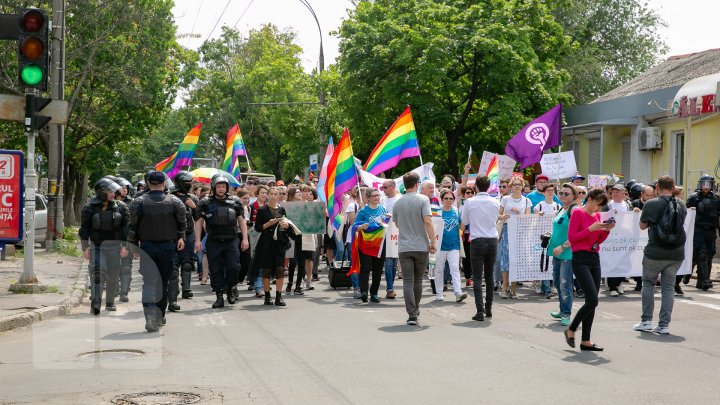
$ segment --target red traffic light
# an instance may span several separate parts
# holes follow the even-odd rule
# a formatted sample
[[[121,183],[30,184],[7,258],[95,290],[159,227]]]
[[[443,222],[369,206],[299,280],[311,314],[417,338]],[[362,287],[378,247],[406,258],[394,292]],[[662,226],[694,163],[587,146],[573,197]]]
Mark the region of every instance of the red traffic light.
[[[45,16],[38,10],[27,10],[22,16],[20,26],[21,31],[28,33],[35,33],[41,31],[45,26]]]

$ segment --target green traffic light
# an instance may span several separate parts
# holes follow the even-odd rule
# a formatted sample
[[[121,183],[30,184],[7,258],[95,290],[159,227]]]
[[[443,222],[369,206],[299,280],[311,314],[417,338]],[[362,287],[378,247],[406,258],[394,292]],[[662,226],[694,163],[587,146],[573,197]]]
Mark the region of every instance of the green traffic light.
[[[42,81],[43,77],[43,71],[38,65],[34,64],[30,64],[22,67],[21,77],[22,81],[27,85],[33,86],[38,84]]]

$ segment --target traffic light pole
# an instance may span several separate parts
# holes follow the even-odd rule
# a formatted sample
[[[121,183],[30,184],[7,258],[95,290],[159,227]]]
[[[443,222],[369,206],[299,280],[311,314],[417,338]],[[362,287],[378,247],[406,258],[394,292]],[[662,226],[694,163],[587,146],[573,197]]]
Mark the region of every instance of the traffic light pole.
[[[64,195],[63,191],[64,159],[64,125],[60,124],[49,125],[48,176],[48,208],[46,242],[47,251],[52,251],[54,247],[54,239],[63,239],[64,227]],[[65,59],[64,54],[65,0],[53,0],[53,10],[51,38],[51,49],[52,55],[51,60],[50,91],[52,100],[64,100],[64,75]]]
[[[38,135],[38,131],[32,123],[32,119],[27,117],[29,111],[26,111],[25,134],[28,140],[26,156],[25,183],[24,242],[24,262],[23,271],[17,284],[33,285],[37,285],[38,281],[34,273],[34,255],[35,233],[35,193],[37,186],[37,175],[35,169],[35,140]],[[39,97],[39,91],[33,88],[31,89],[26,89],[26,98],[33,98],[32,104],[34,110],[34,98]],[[32,103],[27,103],[28,107]]]

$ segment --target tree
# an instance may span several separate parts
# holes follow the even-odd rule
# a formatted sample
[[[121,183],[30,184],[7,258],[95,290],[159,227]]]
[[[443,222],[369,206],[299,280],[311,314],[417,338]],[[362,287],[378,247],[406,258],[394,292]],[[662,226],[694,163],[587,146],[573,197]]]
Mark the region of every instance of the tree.
[[[637,0],[560,0],[553,12],[556,20],[563,26],[565,34],[573,39],[573,50],[567,54],[560,65],[568,71],[573,79],[566,82],[565,90],[573,96],[576,104],[587,103],[641,74],[657,63],[659,57],[667,52],[667,46],[661,39],[657,31],[659,27],[665,26],[665,22],[652,10]]]
[[[88,0],[67,2],[66,15],[66,99],[69,103],[68,118],[65,134],[65,219],[68,224],[75,222],[86,196],[88,180],[116,171],[127,146],[145,137],[169,108],[175,95],[179,65],[185,54],[176,43],[171,0],[139,0],[131,2]],[[0,84],[4,90],[20,93],[12,81],[2,80]],[[0,64],[2,75],[10,77],[16,66]],[[47,152],[47,137],[40,136],[38,147],[42,151]],[[8,135],[10,140],[20,137],[20,129]],[[13,1],[13,8],[27,3],[22,1]]]
[[[569,41],[542,1],[522,0],[492,0],[484,1],[452,0],[378,0],[373,2],[361,2],[340,27],[340,55],[338,62],[341,83],[335,95],[352,124],[351,130],[363,138],[353,137],[355,155],[366,156],[385,130],[407,105],[411,106],[425,161],[436,158],[441,169],[458,174],[458,150],[489,148],[495,150],[526,123],[566,97],[561,90],[568,75],[556,66],[569,49]]]
[[[189,94],[185,101],[188,111],[203,121],[203,132],[197,154],[204,156],[215,156],[221,161],[224,156],[226,131],[238,122],[255,171],[267,171],[281,177],[301,172],[308,165],[307,156],[316,152],[319,146],[315,122],[320,107],[309,104],[291,104],[296,103],[311,103],[317,100],[312,78],[301,69],[300,58],[301,48],[294,42],[295,34],[291,31],[281,31],[273,25],[266,25],[256,30],[251,30],[247,38],[242,38],[237,30],[224,27],[220,38],[205,43],[199,50],[200,60],[193,70]],[[273,106],[258,105],[258,103],[279,103]]]

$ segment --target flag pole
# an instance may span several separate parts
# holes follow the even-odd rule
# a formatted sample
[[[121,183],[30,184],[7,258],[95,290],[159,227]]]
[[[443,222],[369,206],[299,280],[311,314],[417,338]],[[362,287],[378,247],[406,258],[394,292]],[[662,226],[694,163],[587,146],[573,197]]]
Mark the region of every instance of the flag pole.
[[[252,172],[252,170],[250,164],[248,154],[246,149],[245,158],[246,156],[246,160],[248,167],[248,172]]]

